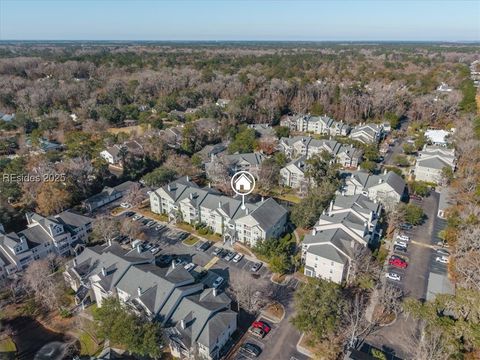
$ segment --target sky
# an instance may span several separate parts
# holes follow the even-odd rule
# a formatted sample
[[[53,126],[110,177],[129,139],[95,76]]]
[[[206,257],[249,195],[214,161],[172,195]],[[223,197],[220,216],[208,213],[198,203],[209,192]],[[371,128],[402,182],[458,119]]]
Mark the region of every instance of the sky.
[[[461,0],[318,0],[219,0],[215,1],[189,0],[0,0],[0,40],[243,40],[361,41],[480,41],[480,0],[465,1]]]

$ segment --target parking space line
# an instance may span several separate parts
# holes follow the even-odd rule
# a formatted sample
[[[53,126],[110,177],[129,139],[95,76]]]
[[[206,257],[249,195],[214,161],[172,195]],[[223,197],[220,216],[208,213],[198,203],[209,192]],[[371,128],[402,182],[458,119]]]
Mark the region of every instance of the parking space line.
[[[210,268],[218,262],[219,258],[219,257],[214,256],[204,267],[205,270],[209,270]]]

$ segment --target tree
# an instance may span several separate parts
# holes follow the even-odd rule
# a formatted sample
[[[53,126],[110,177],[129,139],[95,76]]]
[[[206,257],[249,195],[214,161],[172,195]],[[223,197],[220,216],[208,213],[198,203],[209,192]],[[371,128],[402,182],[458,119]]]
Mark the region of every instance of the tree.
[[[113,240],[117,236],[119,235],[120,229],[120,223],[117,219],[107,216],[103,216],[95,219],[93,223],[93,232],[90,241],[99,241],[103,243],[107,243]]]
[[[316,154],[306,161],[307,168],[305,172],[305,176],[310,179],[317,184],[321,184],[323,182],[332,182],[336,180],[337,176],[337,168],[332,163],[333,159],[334,159],[333,155],[328,152],[324,150],[320,153]]]
[[[387,112],[384,116],[385,116],[385,120],[388,121],[392,129],[398,129],[398,128],[400,125],[400,116],[396,115],[396,114],[391,112]]]
[[[360,165],[362,169],[367,171],[371,173],[373,173],[376,169],[377,165],[378,164],[372,161],[370,161],[366,160],[368,161],[363,161]]]
[[[420,133],[415,140],[414,145],[417,151],[422,150],[424,146],[427,142],[427,139],[424,133]]]
[[[103,300],[101,307],[94,310],[94,319],[96,323],[98,332],[101,337],[108,339],[114,344],[122,345],[131,352],[143,356],[149,356],[156,359],[160,357],[162,350],[163,341],[161,328],[158,322],[144,321],[146,320],[130,312],[118,302],[117,298],[111,297]]]
[[[394,162],[397,166],[404,167],[409,166],[410,164],[410,163],[406,156],[400,154],[396,154],[394,158]]]
[[[280,167],[277,163],[274,158],[268,158],[263,161],[260,167],[258,175],[258,180],[259,178],[258,184],[260,188],[268,194],[272,189],[278,186],[280,173]]]
[[[279,126],[275,128],[275,133],[278,139],[282,138],[283,137],[288,137],[290,134],[290,130],[288,127],[284,126]]]
[[[247,273],[243,272],[239,276],[232,278],[232,286],[229,288],[231,292],[237,303],[237,311],[240,311],[241,306],[246,312],[250,313],[254,313],[260,309],[263,304],[258,301],[262,300],[257,296],[260,290],[260,287],[258,283],[254,281],[251,281],[251,277]]]
[[[308,334],[317,340],[322,340],[334,334],[337,329],[342,312],[345,306],[340,287],[336,284],[323,279],[309,278],[307,283],[301,286],[295,295],[295,307],[297,312],[291,321],[297,329]]]
[[[322,182],[317,188],[311,189],[305,198],[298,204],[294,205],[291,214],[291,219],[296,226],[304,228],[308,228],[314,225],[323,211],[328,205],[333,198],[336,190],[336,185],[328,182]]]
[[[287,255],[285,254],[276,254],[278,255],[273,255],[269,260],[269,266],[271,271],[278,274],[282,275],[286,273],[290,268],[291,264]]]
[[[405,207],[405,220],[406,222],[414,225],[418,225],[422,223],[425,215],[421,207],[418,206],[413,204],[407,204]]]
[[[235,136],[234,140],[229,144],[228,150],[230,154],[237,153],[248,153],[253,151],[255,147],[255,130],[247,127],[242,127],[239,131]]]
[[[413,154],[415,153],[417,149],[416,148],[413,144],[407,143],[405,143],[402,148],[403,148],[403,152],[408,155]]]
[[[26,287],[34,294],[36,301],[50,311],[57,310],[61,303],[62,287],[63,282],[58,280],[55,275],[51,270],[50,262],[46,259],[34,261],[29,265],[24,274],[23,280]]]
[[[144,198],[144,194],[142,190],[141,185],[136,182],[132,184],[128,190],[127,194],[124,198],[125,202],[129,203],[130,204],[134,207],[140,205]]]
[[[423,197],[428,196],[428,195],[430,192],[430,188],[427,183],[426,183],[422,181],[413,181],[410,185],[410,187],[413,193],[415,194]]]
[[[446,166],[442,168],[441,173],[442,179],[445,184],[449,185],[452,181],[454,178],[454,173],[452,167],[448,166]]]
[[[40,187],[40,189],[37,195],[37,211],[41,214],[45,216],[53,215],[58,213],[70,206],[71,202],[71,194],[63,188],[62,184],[51,182],[44,182]]]
[[[378,162],[380,157],[380,154],[378,149],[376,145],[370,144],[365,147],[363,156],[367,161]]]

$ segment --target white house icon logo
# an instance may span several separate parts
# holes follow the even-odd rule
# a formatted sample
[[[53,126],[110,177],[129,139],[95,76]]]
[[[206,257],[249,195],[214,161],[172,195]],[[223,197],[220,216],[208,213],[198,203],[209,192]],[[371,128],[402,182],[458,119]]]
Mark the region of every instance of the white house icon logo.
[[[251,190],[252,188],[253,183],[247,175],[242,173],[238,178],[236,178],[234,183],[236,191],[237,191],[244,194],[245,193]]]
[[[242,196],[242,208],[245,208],[244,201],[245,201],[244,197],[249,194],[254,190],[255,184],[255,180],[254,176],[250,173],[246,171],[239,171],[232,176],[231,182],[231,186],[233,191],[237,194]]]

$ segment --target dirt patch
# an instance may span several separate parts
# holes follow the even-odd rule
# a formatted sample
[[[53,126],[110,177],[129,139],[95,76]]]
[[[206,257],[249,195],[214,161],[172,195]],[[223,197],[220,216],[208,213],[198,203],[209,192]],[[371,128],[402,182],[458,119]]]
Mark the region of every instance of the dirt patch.
[[[234,250],[236,250],[238,252],[248,256],[255,257],[255,256],[249,249],[242,245],[235,243],[233,246]]]
[[[285,314],[284,306],[277,302],[274,302],[266,307],[262,310],[262,314],[266,317],[274,321],[275,322],[280,322],[283,318]]]
[[[286,275],[282,274],[280,274],[274,273],[271,278],[271,280],[275,283],[279,284],[283,284],[284,283],[286,279]]]

